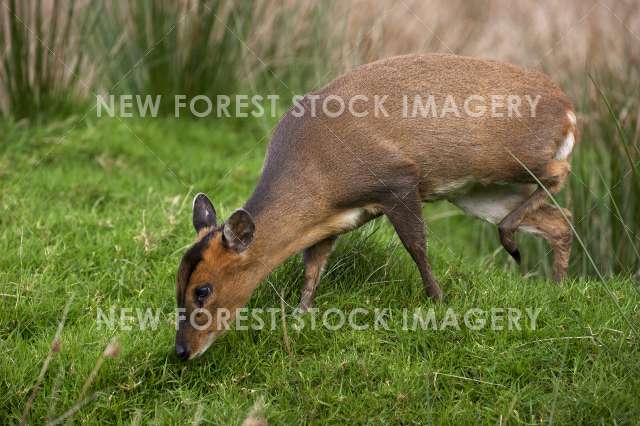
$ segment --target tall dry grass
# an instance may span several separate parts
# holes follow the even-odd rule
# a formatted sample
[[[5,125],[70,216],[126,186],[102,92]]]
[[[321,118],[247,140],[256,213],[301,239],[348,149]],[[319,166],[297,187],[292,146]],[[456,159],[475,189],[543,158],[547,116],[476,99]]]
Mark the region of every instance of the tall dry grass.
[[[102,62],[102,82],[111,92],[163,95],[183,94],[191,96],[201,94],[231,93],[237,89],[235,78],[230,78],[239,67],[244,48],[243,42],[254,19],[254,7],[248,2],[230,2],[218,0],[207,1],[141,0],[134,2],[112,1],[99,1],[93,4],[101,8],[102,18],[99,22],[94,40],[97,60]]]
[[[298,90],[315,75],[322,73],[317,66],[325,61],[325,49],[318,49],[320,43],[329,38],[318,30],[329,27],[327,8],[330,2],[275,1],[239,2],[224,0],[141,0],[136,2],[108,1],[96,1],[102,11],[95,38],[98,62],[102,62],[103,83],[109,91],[132,93],[168,95],[181,94],[191,97],[198,95],[213,96],[251,90],[288,91]]]
[[[0,112],[18,118],[32,117],[41,113],[66,112],[77,97],[86,96],[89,91],[92,76],[87,67],[87,58],[84,48],[84,36],[90,29],[95,15],[79,1],[71,0],[62,1],[58,0],[45,1],[37,0],[3,0],[0,7]]]

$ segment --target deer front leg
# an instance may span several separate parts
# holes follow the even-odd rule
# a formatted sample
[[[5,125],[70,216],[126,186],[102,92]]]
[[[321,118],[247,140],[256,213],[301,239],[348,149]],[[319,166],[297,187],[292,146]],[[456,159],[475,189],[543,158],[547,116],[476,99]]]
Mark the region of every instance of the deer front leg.
[[[422,217],[420,200],[417,193],[413,190],[403,192],[400,190],[393,193],[393,197],[390,197],[384,208],[384,212],[393,226],[402,243],[411,256],[417,266],[421,276],[427,293],[430,298],[435,301],[442,301],[442,291],[434,277],[427,259],[426,246],[425,224]]]
[[[304,267],[305,271],[304,284],[299,309],[302,312],[306,312],[313,307],[313,302],[316,290],[326,263],[335,243],[337,237],[333,236],[323,240],[304,250],[303,255]]]

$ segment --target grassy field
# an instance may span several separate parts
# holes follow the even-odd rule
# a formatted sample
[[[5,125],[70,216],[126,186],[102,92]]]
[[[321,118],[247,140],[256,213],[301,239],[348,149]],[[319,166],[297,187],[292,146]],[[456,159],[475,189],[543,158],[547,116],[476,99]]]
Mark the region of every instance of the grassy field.
[[[339,240],[316,298],[321,313],[330,308],[387,308],[388,329],[294,330],[290,307],[286,309],[290,354],[286,348],[283,328],[228,332],[202,357],[188,364],[179,362],[173,353],[174,276],[182,251],[191,243],[190,204],[194,192],[207,192],[224,218],[247,198],[259,174],[266,143],[261,132],[221,121],[207,123],[188,120],[105,120],[60,122],[41,127],[3,123],[0,163],[1,196],[0,239],[0,424],[19,423],[30,395],[36,395],[28,417],[34,424],[57,419],[79,402],[83,406],[70,417],[77,422],[122,423],[194,423],[241,424],[251,414],[272,424],[328,423],[339,424],[369,423],[636,424],[640,419],[640,353],[636,332],[640,318],[640,288],[627,277],[603,281],[571,278],[560,287],[544,279],[545,271],[533,263],[524,279],[499,249],[494,236],[485,240],[486,253],[469,242],[490,231],[445,204],[427,206],[430,257],[445,294],[445,302],[435,307],[426,299],[416,268],[383,218]],[[465,327],[440,330],[402,330],[402,309],[434,308],[438,319],[450,308],[462,313],[471,308],[541,309],[535,329],[474,331]],[[302,262],[297,256],[274,272],[251,299],[251,307],[280,308],[279,292],[289,306],[297,305],[302,279]],[[110,329],[97,323],[98,312],[112,307],[160,309],[163,314],[157,329]],[[40,388],[36,384],[67,302],[70,310]],[[116,357],[100,358],[113,336],[121,347]],[[362,321],[373,324],[373,314],[365,314]]]

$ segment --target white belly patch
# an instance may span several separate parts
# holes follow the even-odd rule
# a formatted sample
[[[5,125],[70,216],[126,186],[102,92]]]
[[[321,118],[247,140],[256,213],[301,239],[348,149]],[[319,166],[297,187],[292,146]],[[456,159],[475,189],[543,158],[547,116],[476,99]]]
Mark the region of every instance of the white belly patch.
[[[361,208],[355,208],[342,212],[332,221],[335,227],[344,231],[350,230],[358,227],[363,224],[371,218],[376,215],[382,210],[376,206],[366,206]]]
[[[506,216],[520,205],[531,193],[535,189],[535,185],[493,185],[477,187],[470,190],[465,194],[449,200],[468,214],[477,217],[494,224],[498,224]]]

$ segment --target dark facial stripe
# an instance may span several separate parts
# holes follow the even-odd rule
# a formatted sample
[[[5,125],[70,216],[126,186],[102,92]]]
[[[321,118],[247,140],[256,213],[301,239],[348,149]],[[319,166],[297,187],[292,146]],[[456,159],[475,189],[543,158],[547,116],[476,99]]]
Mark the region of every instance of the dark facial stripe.
[[[184,301],[187,284],[192,273],[195,269],[197,265],[202,259],[204,251],[215,234],[215,231],[211,231],[200,240],[187,250],[181,261],[177,276],[177,299],[178,307],[184,307]]]

